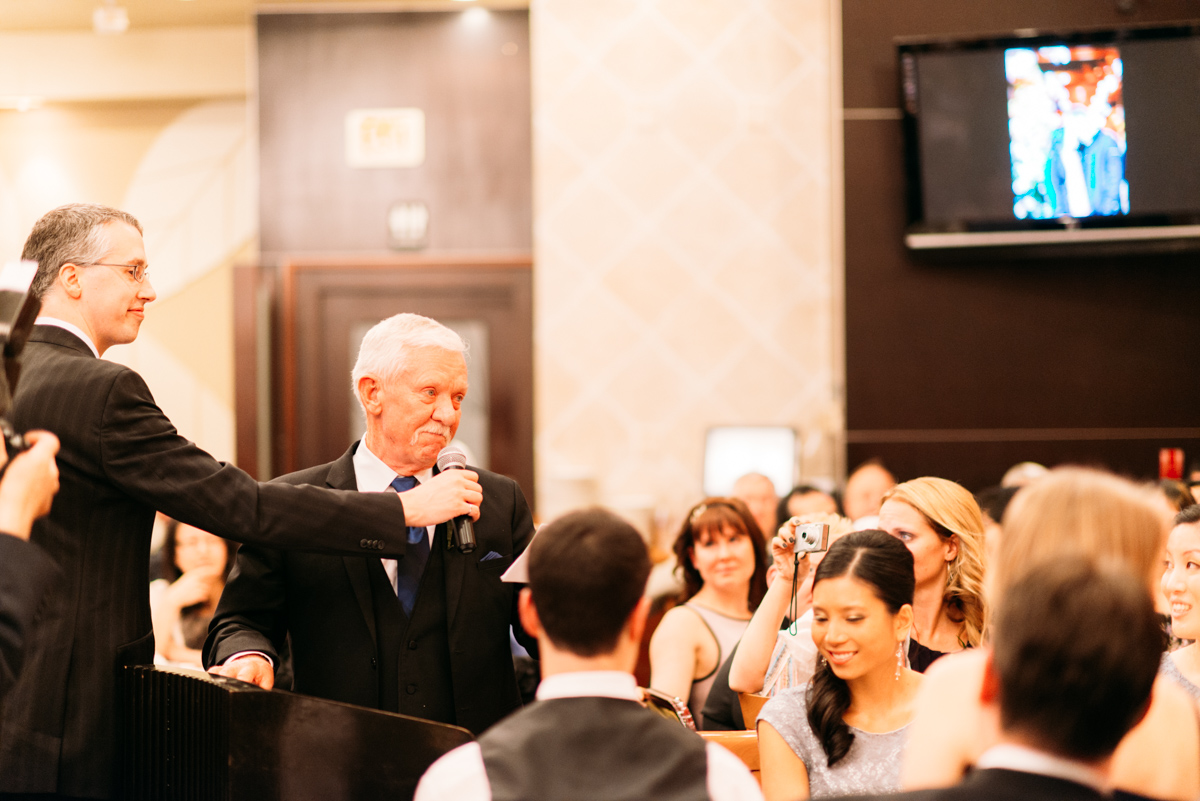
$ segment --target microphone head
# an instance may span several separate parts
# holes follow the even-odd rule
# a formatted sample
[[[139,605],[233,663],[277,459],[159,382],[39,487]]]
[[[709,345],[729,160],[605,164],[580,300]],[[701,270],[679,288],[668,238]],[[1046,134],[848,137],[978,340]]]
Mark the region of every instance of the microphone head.
[[[449,469],[466,469],[466,456],[461,447],[455,444],[450,444],[440,452],[437,458],[437,466],[440,472]]]

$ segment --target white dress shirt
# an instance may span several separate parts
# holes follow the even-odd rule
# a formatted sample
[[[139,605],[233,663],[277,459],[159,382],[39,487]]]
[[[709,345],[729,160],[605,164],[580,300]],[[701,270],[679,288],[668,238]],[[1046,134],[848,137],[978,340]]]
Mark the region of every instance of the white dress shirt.
[[[1087,764],[1023,746],[1008,743],[995,746],[983,753],[976,761],[975,766],[980,769],[1004,769],[1058,778],[1091,787],[1102,793],[1106,792],[1105,785],[1105,776]]]
[[[478,743],[472,742],[454,749],[435,762],[423,776],[418,785],[413,801],[491,801],[490,785]],[[542,680],[537,692],[538,700],[580,697],[606,697],[640,702],[641,696],[632,674],[614,671],[558,673]],[[706,746],[707,768],[707,791],[712,801],[762,801],[761,789],[745,765],[726,748],[709,742]]]
[[[368,449],[364,438],[356,449],[352,457],[358,492],[381,492],[391,490],[391,482],[397,478],[397,473],[385,464],[380,458]],[[380,559],[394,590],[395,588],[398,569],[397,559]],[[413,475],[419,485],[428,482],[432,476],[432,468],[428,468]],[[434,536],[434,526],[428,526],[427,537]]]
[[[74,324],[55,318],[47,316],[40,316],[35,319],[35,325],[42,325],[58,327],[71,333],[83,340],[98,359],[100,355],[96,346],[89,336]]]

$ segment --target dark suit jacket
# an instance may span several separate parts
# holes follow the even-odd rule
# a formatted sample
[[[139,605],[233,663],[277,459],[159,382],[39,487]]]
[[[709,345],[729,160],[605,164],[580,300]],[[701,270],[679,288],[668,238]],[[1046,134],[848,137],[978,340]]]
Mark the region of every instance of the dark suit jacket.
[[[54,792],[73,796],[107,798],[113,794],[115,758],[115,676],[119,666],[152,662],[153,640],[147,585],[149,546],[155,510],[228,539],[338,553],[379,553],[402,556],[406,544],[401,504],[390,493],[362,494],[257,482],[233,466],[218,462],[176,432],[135,370],[96,357],[78,337],[58,327],[36,326],[25,351],[24,367],[12,411],[16,429],[47,428],[59,437],[60,488],[48,517],[36,522],[31,539],[57,563],[62,575],[28,641],[25,667],[7,700],[0,737],[0,792]]]
[[[514,676],[508,631],[511,622],[525,641],[516,616],[517,586],[500,582],[500,575],[524,549],[534,533],[530,511],[518,485],[510,479],[474,467],[483,490],[480,519],[474,525],[478,548],[470,554],[444,549],[446,525],[436,527],[432,547],[443,550],[438,561],[432,554],[411,624],[401,618],[396,625],[380,625],[378,606],[395,595],[382,596],[372,587],[371,572],[383,577],[378,557],[332,557],[253,547],[242,547],[217,609],[204,650],[204,665],[219,664],[240,651],[262,651],[277,661],[285,635],[290,635],[295,691],[372,708],[388,708],[386,687],[381,687],[383,653],[413,663],[396,711],[419,715],[421,694],[430,686],[453,695],[452,722],[478,734],[521,704]],[[444,607],[445,635],[441,648],[448,646],[449,678],[429,674],[446,669],[446,659],[431,651],[430,639],[411,635],[425,602],[428,572],[441,562],[444,598],[430,599]],[[352,457],[356,444],[335,462],[286,476],[278,480],[347,489],[357,487]],[[426,708],[446,707],[442,698],[425,698]],[[482,562],[490,552],[501,555]]]
[[[878,797],[889,801],[1111,801],[1111,797],[1107,796],[1088,786],[1067,780],[1013,770],[988,768],[972,770],[959,784],[948,788],[914,791]],[[842,801],[852,801],[852,797],[848,797]]]
[[[10,535],[0,533],[0,706],[19,675],[23,661],[25,637],[33,622],[36,611],[55,572],[54,564],[37,546]]]

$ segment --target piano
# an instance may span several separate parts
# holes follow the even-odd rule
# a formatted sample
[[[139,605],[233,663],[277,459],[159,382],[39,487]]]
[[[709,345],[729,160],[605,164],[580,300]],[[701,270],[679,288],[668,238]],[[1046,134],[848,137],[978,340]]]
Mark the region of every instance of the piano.
[[[128,801],[317,801],[366,799],[384,801],[411,799],[421,774],[442,754],[474,739],[467,729],[279,690],[268,691],[240,681],[185,668],[138,666],[126,668],[119,678],[121,755],[119,766],[119,797]]]

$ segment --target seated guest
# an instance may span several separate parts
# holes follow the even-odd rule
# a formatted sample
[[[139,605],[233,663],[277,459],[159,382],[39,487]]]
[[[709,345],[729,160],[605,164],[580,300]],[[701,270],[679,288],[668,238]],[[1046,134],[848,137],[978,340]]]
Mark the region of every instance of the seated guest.
[[[985,547],[985,564],[990,564],[994,562],[1002,533],[1001,523],[1004,513],[1012,499],[1020,488],[1016,487],[1000,487],[999,485],[986,488],[975,494],[975,499],[981,511],[984,525]]]
[[[782,524],[790,518],[812,514],[821,514],[836,515],[840,514],[840,508],[835,498],[830,494],[814,486],[808,485],[797,485],[785,497],[780,500],[776,514],[777,520]]]
[[[1000,723],[999,741],[979,758],[975,769],[956,787],[901,794],[902,801],[939,801],[1005,799],[1097,801],[1108,798],[1114,749],[1143,717],[1149,707],[1161,643],[1161,631],[1142,579],[1119,567],[1103,569],[1080,557],[1040,564],[1010,587],[1000,607],[990,653],[986,653],[980,702],[997,710]]]
[[[983,591],[984,567],[984,537],[981,513],[972,495],[958,484],[941,478],[923,477],[896,486],[885,495],[879,516],[879,528],[901,540],[913,554],[915,567],[914,624],[908,655],[913,669],[922,672],[942,654],[980,645],[987,615]]]
[[[1166,565],[1161,584],[1162,592],[1169,603],[1173,636],[1193,642],[1163,657],[1162,672],[1176,681],[1200,703],[1200,650],[1195,641],[1200,639],[1200,506],[1193,505],[1182,510],[1175,519],[1175,526],[1168,537]]]
[[[823,551],[801,554],[798,561],[794,551],[796,526],[790,518],[771,541],[774,563],[768,574],[770,581],[768,591],[752,618],[744,634],[728,671],[730,686],[734,691],[772,696],[781,690],[807,683],[815,670],[817,653],[811,634],[812,616],[811,612],[813,572],[825,555]],[[851,521],[832,515],[816,514],[797,518],[803,523],[820,522],[830,526],[828,545],[851,531]],[[797,617],[787,628],[779,628],[792,613]]]
[[[1035,462],[1026,461],[1014,465],[1007,470],[1001,480],[1000,486],[1006,488],[1019,488],[1030,484],[1046,475],[1050,471],[1044,466]]]
[[[856,468],[847,479],[842,499],[844,514],[861,527],[874,522],[874,517],[879,514],[884,495],[896,484],[896,480],[878,459],[871,459]]]
[[[766,558],[762,534],[744,502],[731,498],[710,498],[690,510],[673,547],[686,584],[682,604],[667,611],[650,641],[651,688],[686,701],[699,728],[702,724],[702,710],[715,674],[742,634],[766,591]]]
[[[742,476],[735,482],[730,495],[744,502],[757,523],[764,538],[778,527],[780,521],[775,517],[778,501],[774,484],[768,477],[759,473],[749,473]]]
[[[758,718],[759,746],[764,794],[768,801],[891,792],[899,789],[900,758],[921,677],[903,665],[904,646],[913,620],[914,562],[911,553],[897,540],[880,530],[853,532],[835,542],[817,568],[813,588],[813,640],[820,653],[817,669],[810,684],[782,691],[764,706]]]
[[[1173,511],[1177,513],[1188,507],[1196,504],[1195,498],[1189,486],[1180,480],[1172,479],[1161,479],[1157,485],[1159,490]]]
[[[710,798],[716,801],[752,801],[763,797],[746,767],[728,751],[643,708],[632,673],[650,603],[643,593],[651,565],[644,542],[632,526],[606,510],[575,511],[543,527],[529,547],[529,585],[519,593],[519,612],[524,629],[538,638],[543,678],[535,703],[497,723],[476,742],[455,749],[433,764],[417,786],[415,801],[504,799],[637,801],[665,798]]]
[[[1143,579],[1147,599],[1157,592],[1162,574],[1165,531],[1158,502],[1152,491],[1101,471],[1078,468],[1059,468],[1020,491],[1007,509],[998,557],[988,576],[989,594],[996,604],[1003,603],[1008,589],[1027,571],[1045,562],[1079,555],[1101,564],[1119,563]],[[1000,737],[1000,724],[995,709],[979,702],[985,674],[986,653],[967,651],[941,659],[931,670],[919,696],[901,781],[907,790],[956,784],[967,770]],[[1200,794],[1200,737],[1196,716],[1186,692],[1164,677],[1156,683],[1147,718],[1130,731],[1115,752],[1111,778],[1116,789],[1162,799],[1194,801]]]
[[[24,661],[26,637],[32,626],[41,601],[52,586],[58,572],[49,556],[38,546],[29,542],[34,520],[48,513],[59,484],[55,455],[59,448],[58,439],[50,432],[36,431],[26,435],[32,447],[8,463],[5,450],[0,447],[0,465],[8,464],[0,483],[0,706],[19,676]]]
[[[155,636],[155,660],[202,667],[201,649],[233,562],[236,544],[194,527],[171,520],[167,525],[162,551],[162,577],[150,583],[150,603]]]

